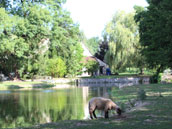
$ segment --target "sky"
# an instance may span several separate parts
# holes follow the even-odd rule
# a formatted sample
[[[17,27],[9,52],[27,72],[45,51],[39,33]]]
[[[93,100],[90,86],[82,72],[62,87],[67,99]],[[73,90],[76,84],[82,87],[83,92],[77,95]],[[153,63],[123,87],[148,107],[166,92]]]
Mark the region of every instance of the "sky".
[[[96,36],[101,37],[102,32],[105,27],[105,26],[112,18],[116,11],[123,10],[126,12],[130,12],[133,10],[133,6],[136,5],[143,6],[143,7],[147,6],[147,4],[146,0],[67,0],[66,4],[64,6],[71,14],[71,16],[75,23],[78,23],[80,26],[80,30],[82,30],[85,34],[87,38],[96,37]]]

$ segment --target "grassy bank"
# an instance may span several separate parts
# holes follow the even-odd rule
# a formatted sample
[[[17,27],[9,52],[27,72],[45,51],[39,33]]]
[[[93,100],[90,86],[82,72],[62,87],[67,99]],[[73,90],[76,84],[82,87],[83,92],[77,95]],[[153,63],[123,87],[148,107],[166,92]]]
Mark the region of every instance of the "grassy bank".
[[[132,99],[137,99],[139,89],[141,89],[145,91],[147,96],[146,100],[142,101],[142,105],[134,106],[130,108],[131,109],[124,113],[122,117],[113,116],[108,119],[100,118],[99,118],[95,120],[78,120],[60,121],[56,123],[48,123],[26,128],[24,129],[31,129],[29,128],[36,129],[170,129],[172,126],[172,84],[160,85],[162,84],[153,84],[149,85],[145,85],[137,86],[126,87],[119,90],[118,92],[114,91],[112,93],[113,97],[117,100],[121,100],[121,103],[125,103],[125,105],[123,106],[127,107],[128,106],[126,103],[127,102]]]
[[[36,80],[32,81],[25,80],[27,81],[19,81],[15,80],[17,81],[4,81],[0,82],[0,90],[16,89],[25,88],[44,88],[53,87],[54,85],[54,84],[40,81]],[[119,75],[115,75],[107,76],[107,75],[92,77],[80,77],[83,78],[88,78],[103,79],[103,78],[105,79],[126,77],[133,77],[140,76],[142,75],[130,74],[123,74]],[[75,83],[74,78],[55,78],[53,79],[56,83],[55,84],[65,84],[74,85]]]
[[[52,87],[55,85],[46,83],[39,81],[32,81],[34,82],[30,81],[3,81],[5,82],[0,82],[0,90],[16,89],[25,88],[45,88]]]
[[[36,79],[33,81],[26,80],[24,81],[17,80],[13,81],[0,81],[0,90],[12,89],[25,88],[36,88],[40,87],[41,88],[51,87],[55,86],[51,83],[46,83],[48,82],[39,81],[42,79]],[[109,75],[111,76],[105,75],[98,76],[82,77],[79,78],[89,78],[93,79],[91,78],[98,79],[110,79],[114,78],[131,77],[146,77],[151,75],[141,75],[133,73],[121,73],[118,75]],[[69,84],[74,85],[75,83],[75,81],[73,81],[77,78],[53,78],[52,80],[56,81],[55,82],[55,84]],[[49,79],[44,79],[47,80]],[[43,78],[42,80],[44,80]]]

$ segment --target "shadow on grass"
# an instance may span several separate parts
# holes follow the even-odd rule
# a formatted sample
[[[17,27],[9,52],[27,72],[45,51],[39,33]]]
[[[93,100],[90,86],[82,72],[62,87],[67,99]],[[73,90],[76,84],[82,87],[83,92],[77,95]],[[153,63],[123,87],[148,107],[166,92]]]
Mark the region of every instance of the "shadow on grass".
[[[19,89],[24,88],[18,85],[9,85],[7,89],[11,90],[12,89]]]
[[[32,88],[51,88],[55,86],[54,84],[48,84],[44,83],[41,83],[37,84],[32,84]]]

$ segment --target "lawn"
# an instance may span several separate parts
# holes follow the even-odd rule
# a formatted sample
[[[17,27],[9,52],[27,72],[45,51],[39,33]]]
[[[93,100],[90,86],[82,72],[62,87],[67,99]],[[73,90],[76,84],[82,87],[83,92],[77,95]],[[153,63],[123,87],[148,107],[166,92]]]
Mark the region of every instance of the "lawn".
[[[45,82],[37,81],[32,81],[34,82],[30,81],[3,81],[5,82],[0,82],[0,90],[16,89],[25,88],[46,88],[54,86],[53,84],[49,84]]]
[[[141,101],[137,101],[137,102],[141,103],[143,103],[137,106],[130,107],[130,109],[126,108],[126,111],[121,117],[113,116],[108,119],[100,118],[92,120],[72,120],[60,121],[56,123],[49,123],[38,125],[32,126],[34,127],[24,128],[25,129],[77,129],[171,129],[172,125],[172,84],[168,84],[164,85],[160,84],[149,84],[151,85],[134,86],[126,87],[121,89],[118,93],[112,92],[114,98],[121,99],[121,103],[125,103],[124,107],[128,107],[128,103],[127,105],[128,100],[133,100],[137,99],[137,93],[139,89],[141,89],[145,91],[147,96],[145,100]],[[124,96],[125,93],[125,98]]]

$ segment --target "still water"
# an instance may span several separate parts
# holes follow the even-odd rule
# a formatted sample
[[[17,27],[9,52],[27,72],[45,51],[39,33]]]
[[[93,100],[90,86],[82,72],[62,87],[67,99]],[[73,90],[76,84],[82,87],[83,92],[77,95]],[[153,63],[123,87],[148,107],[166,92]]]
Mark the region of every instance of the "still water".
[[[45,89],[23,90],[16,90],[0,91],[0,128],[7,128],[24,127],[36,124],[51,122],[56,122],[62,120],[76,120],[87,119],[89,118],[88,109],[88,102],[90,98],[97,96],[102,96],[110,98],[112,98],[112,91],[119,89],[116,87],[71,87],[73,88],[53,89]]]

